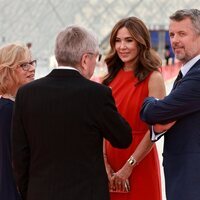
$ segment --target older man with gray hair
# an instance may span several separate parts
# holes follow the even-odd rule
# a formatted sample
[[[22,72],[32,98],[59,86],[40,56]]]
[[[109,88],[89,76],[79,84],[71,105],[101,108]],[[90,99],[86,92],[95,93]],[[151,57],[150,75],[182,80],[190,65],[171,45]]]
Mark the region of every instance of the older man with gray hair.
[[[59,33],[56,40],[55,51],[55,56],[58,63],[58,68],[53,70],[45,77],[37,80],[21,88],[17,94],[13,120],[13,158],[14,170],[18,187],[21,194],[24,200],[109,200],[108,181],[103,159],[103,138],[109,140],[112,145],[118,148],[125,148],[129,146],[132,140],[131,129],[128,124],[119,114],[115,105],[110,88],[104,86],[95,82],[88,80],[93,74],[99,52],[98,42],[94,34],[81,26],[72,25],[66,28]]]

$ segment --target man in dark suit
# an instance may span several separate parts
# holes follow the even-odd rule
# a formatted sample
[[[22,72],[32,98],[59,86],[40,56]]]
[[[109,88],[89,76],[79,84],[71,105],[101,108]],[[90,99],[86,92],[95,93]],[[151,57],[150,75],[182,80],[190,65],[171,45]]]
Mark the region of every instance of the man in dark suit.
[[[108,182],[103,159],[103,138],[109,140],[114,147],[121,148],[125,148],[129,146],[132,140],[131,129],[125,120],[118,113],[112,96],[110,88],[88,80],[93,73],[97,58],[99,54],[97,39],[91,32],[82,27],[73,25],[68,27],[59,33],[56,40],[55,54],[59,67],[53,70],[50,74],[27,85],[19,90],[17,94],[13,120],[13,157],[14,171],[19,190],[24,200],[109,200]]]
[[[154,125],[152,131],[152,137],[157,136],[159,138],[162,134],[155,135],[153,131],[158,132],[164,131],[164,145],[163,162],[166,185],[166,192],[167,200],[200,200],[200,116],[200,11],[196,9],[177,10],[170,18],[169,33],[172,47],[177,59],[181,61],[183,65],[179,74],[175,82],[171,93],[162,100],[158,100],[152,97],[147,98],[144,102],[141,112],[141,118],[146,122],[152,125]],[[172,126],[171,126],[174,122],[176,123]]]

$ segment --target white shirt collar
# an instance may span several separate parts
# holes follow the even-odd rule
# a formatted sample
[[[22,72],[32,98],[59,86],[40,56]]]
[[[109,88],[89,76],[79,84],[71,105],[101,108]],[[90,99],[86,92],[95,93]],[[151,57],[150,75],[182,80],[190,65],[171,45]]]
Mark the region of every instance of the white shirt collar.
[[[181,67],[181,71],[184,77],[186,74],[196,62],[200,59],[200,55],[197,55],[197,56],[193,58],[184,65]]]
[[[61,69],[74,70],[79,72],[76,68],[69,66],[59,66],[55,68],[57,69]]]

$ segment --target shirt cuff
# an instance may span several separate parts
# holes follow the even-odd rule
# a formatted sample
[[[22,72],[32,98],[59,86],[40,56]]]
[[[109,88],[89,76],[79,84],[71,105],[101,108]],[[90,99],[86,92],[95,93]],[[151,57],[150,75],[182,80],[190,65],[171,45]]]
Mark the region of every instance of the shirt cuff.
[[[165,132],[166,134],[167,130],[160,133],[156,133],[153,128],[153,126],[151,126],[151,132],[150,130],[151,133],[150,138],[151,136],[151,141],[154,142],[158,141],[164,134]]]

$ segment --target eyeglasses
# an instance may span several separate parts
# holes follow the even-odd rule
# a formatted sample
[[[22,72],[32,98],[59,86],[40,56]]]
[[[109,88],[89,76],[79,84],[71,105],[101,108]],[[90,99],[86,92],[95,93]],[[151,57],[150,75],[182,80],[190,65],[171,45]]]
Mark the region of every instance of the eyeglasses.
[[[37,61],[35,60],[32,61],[20,64],[19,66],[23,68],[22,69],[25,71],[28,71],[32,65],[33,66],[36,67],[37,63]]]
[[[98,54],[97,61],[100,62],[102,57],[102,54]]]
[[[94,55],[96,55],[97,56],[96,61],[96,62],[100,62],[101,58],[102,58],[102,54],[98,54],[100,53],[96,54],[91,52],[87,52],[87,54]]]

